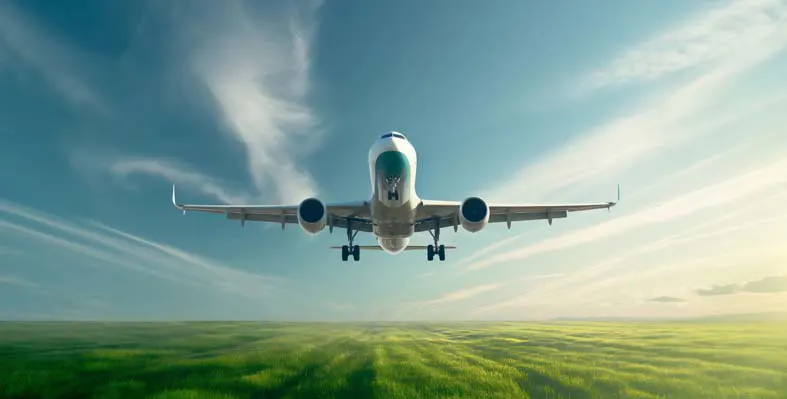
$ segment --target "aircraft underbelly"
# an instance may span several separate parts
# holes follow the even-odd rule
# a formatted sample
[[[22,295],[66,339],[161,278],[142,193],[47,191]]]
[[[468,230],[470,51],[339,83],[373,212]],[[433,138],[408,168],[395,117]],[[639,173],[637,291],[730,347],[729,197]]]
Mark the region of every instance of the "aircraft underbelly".
[[[396,254],[400,253],[406,249],[409,243],[410,239],[408,238],[378,238],[378,245],[386,252],[390,254]]]
[[[390,208],[377,200],[372,206],[373,232],[377,237],[386,238],[406,238],[414,235],[414,227],[413,220],[414,212],[409,205],[409,203],[404,206],[394,208]]]

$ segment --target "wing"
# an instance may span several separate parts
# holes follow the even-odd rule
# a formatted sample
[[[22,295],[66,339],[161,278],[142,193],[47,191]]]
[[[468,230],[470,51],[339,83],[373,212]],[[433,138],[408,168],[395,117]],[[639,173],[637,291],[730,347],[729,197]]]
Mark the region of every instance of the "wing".
[[[498,223],[507,222],[509,229],[511,222],[534,220],[548,220],[551,225],[553,219],[566,218],[569,212],[574,212],[610,208],[616,205],[620,198],[620,191],[618,186],[618,201],[612,202],[565,204],[489,204],[489,223]],[[417,219],[415,225],[415,232],[427,231],[434,229],[436,221],[440,228],[452,226],[456,230],[459,225],[459,209],[462,202],[456,201],[445,201],[423,200],[419,206]]]
[[[231,220],[240,220],[243,224],[247,221],[254,221],[276,223],[280,223],[283,229],[286,224],[299,224],[297,215],[298,205],[197,205],[179,204],[176,199],[175,188],[173,184],[172,201],[174,206],[184,212],[191,211],[224,214]],[[325,203],[329,227],[338,228],[347,228],[348,222],[352,224],[353,231],[372,232],[372,223],[370,217],[368,201],[357,201],[345,203]]]

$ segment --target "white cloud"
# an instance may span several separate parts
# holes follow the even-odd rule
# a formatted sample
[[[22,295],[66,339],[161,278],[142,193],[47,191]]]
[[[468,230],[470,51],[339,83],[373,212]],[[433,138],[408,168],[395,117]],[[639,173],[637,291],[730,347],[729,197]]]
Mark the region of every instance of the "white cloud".
[[[457,262],[456,266],[461,266],[469,264],[473,264],[476,259],[482,258],[486,258],[488,253],[496,253],[501,249],[510,248],[512,243],[520,240],[524,234],[518,234],[498,241],[483,248],[474,252],[471,256],[464,257]]]
[[[539,254],[568,248],[615,236],[650,225],[662,223],[692,214],[707,209],[739,201],[765,190],[784,184],[787,180],[787,160],[782,159],[748,172],[744,172],[718,183],[697,189],[687,194],[672,198],[652,207],[590,227],[585,228],[514,250],[495,255],[467,266],[468,270],[485,268],[499,263],[524,259]]]
[[[108,157],[100,160],[90,153],[86,158],[93,159],[91,170],[101,169],[122,178],[143,174],[165,179],[169,182],[188,186],[225,203],[281,202],[296,203],[317,193],[318,189],[310,174],[299,164],[305,156],[318,148],[322,134],[318,121],[307,102],[310,86],[310,54],[317,23],[315,17],[321,2],[307,1],[280,8],[271,4],[265,5],[264,13],[257,10],[262,4],[230,2],[197,2],[185,8],[175,5],[153,7],[160,12],[172,16],[171,22],[177,28],[172,39],[178,56],[171,60],[176,68],[196,77],[208,90],[219,114],[218,130],[242,145],[244,152],[248,173],[243,179],[252,178],[242,190],[228,188],[223,180],[192,170],[194,162],[185,163],[168,157],[162,158],[143,155]],[[85,163],[82,158],[74,163]]]
[[[249,196],[244,194],[231,192],[219,181],[209,176],[191,170],[189,166],[174,160],[166,159],[124,157],[114,159],[106,165],[111,173],[118,177],[125,178],[129,175],[138,173],[158,176],[166,179],[174,184],[188,186],[227,204],[243,204],[251,202]]]
[[[88,264],[104,267],[116,266],[183,284],[212,289],[250,299],[264,300],[283,280],[277,277],[261,275],[227,266],[220,262],[131,234],[99,223],[93,222],[85,226],[28,208],[5,201],[0,201],[0,212],[28,222],[32,222],[58,232],[56,235],[31,226],[0,220],[0,231],[28,237],[48,245],[53,245],[72,253],[96,261]]]
[[[642,71],[646,75],[669,72],[668,64],[660,63],[667,52],[682,53],[683,40],[701,42],[704,50],[693,47],[680,62],[681,68],[692,66],[701,67],[698,74],[681,86],[632,114],[603,124],[524,168],[509,180],[487,192],[485,196],[491,200],[511,202],[537,198],[549,202],[555,193],[586,193],[603,183],[619,182],[623,176],[639,180],[643,177],[630,171],[635,167],[652,166],[663,172],[665,164],[677,166],[654,157],[676,148],[686,148],[730,125],[787,99],[787,93],[783,90],[766,88],[750,100],[740,96],[724,96],[728,87],[739,82],[737,78],[769,59],[787,45],[787,3],[761,2],[747,4],[734,4],[709,16],[702,16],[636,47],[615,63],[609,74],[616,76],[623,74],[629,80],[641,75],[626,75],[623,71]],[[477,252],[461,264],[468,264],[467,270],[473,270],[601,240],[728,203],[729,198],[741,199],[753,193],[783,182],[775,175],[784,169],[783,163],[773,163],[765,174],[752,173],[750,183],[744,176],[717,186],[709,186],[685,196],[659,199],[652,208],[550,239],[501,253],[496,249],[510,246],[525,235],[515,236]],[[658,187],[667,187],[680,177],[707,169],[741,154],[738,150],[721,151],[690,167],[685,167],[640,190],[640,194]],[[718,32],[722,35],[744,35],[731,44],[717,41],[712,32]],[[754,21],[747,26],[737,26],[732,21]],[[761,9],[773,10],[769,17],[763,16]],[[659,198],[649,193],[647,197],[655,201]]]
[[[297,202],[308,196],[315,194],[317,190],[310,176],[297,165],[295,157],[311,148],[319,138],[315,116],[304,101],[309,87],[309,51],[315,26],[314,15],[316,7],[309,5],[291,16],[288,33],[271,30],[273,18],[251,16],[252,12],[234,6],[213,10],[219,13],[205,16],[218,28],[201,37],[201,45],[193,51],[192,65],[213,95],[222,114],[229,134],[245,146],[249,172],[259,193],[271,186],[277,191],[279,201]]]
[[[28,280],[14,276],[5,275],[7,276],[0,275],[0,284],[4,284],[20,286],[33,288],[38,286],[37,284]]]
[[[741,16],[741,21],[752,20],[758,24],[751,31],[744,27],[748,36],[735,46],[724,51],[725,56],[721,59],[691,56],[692,63],[702,67],[701,72],[685,84],[647,104],[638,111],[595,128],[547,154],[513,175],[511,179],[487,191],[484,197],[498,201],[515,201],[524,198],[545,198],[561,189],[583,189],[604,180],[618,182],[625,169],[652,159],[656,155],[705,136],[731,123],[787,98],[784,90],[767,91],[748,101],[737,101],[739,97],[725,91],[739,76],[764,62],[783,49],[787,43],[787,5],[780,3],[772,18]],[[690,22],[685,26],[664,34],[672,44],[691,39],[689,35],[704,31],[698,36],[706,38],[713,37],[712,43],[699,44],[711,47],[717,45],[714,28],[696,28],[710,24],[706,22]],[[648,60],[645,65],[664,56],[661,44],[655,48],[648,42],[633,50],[636,60]],[[734,5],[726,11],[719,11],[724,15],[760,15],[761,11],[752,11],[746,6]],[[625,70],[663,70],[662,66],[616,67]],[[721,38],[740,33],[723,33],[727,25],[721,24]],[[653,39],[659,43],[667,39]]]
[[[527,292],[501,302],[483,306],[475,310],[479,314],[493,314],[502,310],[535,306],[597,306],[605,301],[628,302],[664,295],[683,297],[692,295],[692,285],[702,285],[729,276],[734,279],[771,274],[778,270],[787,252],[778,245],[782,233],[779,229],[787,217],[787,213],[768,211],[777,208],[787,196],[787,191],[777,190],[775,195],[758,197],[752,201],[743,201],[729,212],[720,213],[718,218],[710,218],[686,228],[674,228],[675,234],[653,239],[644,238],[641,243],[590,263],[553,281],[540,284]]]
[[[468,299],[488,292],[496,290],[503,286],[500,284],[484,284],[486,285],[481,285],[470,288],[459,290],[447,293],[438,298],[430,300],[415,303],[416,306],[428,306],[455,302]]]
[[[636,292],[638,296],[647,296],[648,291],[654,294],[661,294],[679,289],[686,290],[686,285],[691,282],[701,285],[730,273],[752,275],[763,272],[770,273],[775,266],[762,260],[782,257],[787,253],[779,246],[778,233],[774,236],[768,228],[787,219],[787,215],[763,218],[721,229],[707,229],[696,234],[660,241],[659,245],[645,246],[635,253],[628,253],[626,257],[616,258],[618,267],[613,269],[609,263],[588,268],[587,273],[578,274],[574,279],[563,282],[562,291],[573,299],[590,298],[596,299],[608,296],[631,295]],[[756,243],[737,244],[743,248],[727,246],[724,251],[711,251],[664,262],[646,269],[627,267],[636,259],[645,259],[646,255],[667,250],[685,249],[692,245],[709,242],[715,249],[719,246],[709,239],[713,238],[723,240],[742,230],[755,231],[766,236]],[[740,265],[748,265],[745,269],[740,269]],[[726,268],[738,270],[722,270]],[[606,269],[607,273],[601,274]]]
[[[70,102],[87,107],[97,112],[105,114],[110,111],[101,97],[87,82],[85,56],[80,54],[61,38],[57,32],[49,31],[27,15],[7,2],[1,2],[0,7],[0,50],[7,53],[1,62],[20,61],[25,65],[32,68],[50,83],[54,88]]]
[[[280,277],[266,276],[244,271],[221,264],[216,261],[163,244],[152,241],[96,222],[92,222],[96,227],[131,241],[153,249],[191,266],[198,266],[204,270],[205,278],[215,282],[226,291],[246,294],[247,292],[262,291],[272,288],[272,283],[284,281]],[[252,295],[251,298],[257,298],[257,295]]]
[[[732,1],[723,6],[698,15],[682,24],[630,49],[613,61],[607,68],[593,74],[585,86],[588,90],[617,85],[639,80],[647,81],[656,79],[664,75],[708,64],[735,61],[742,55],[772,43],[781,44],[785,38],[784,30],[787,16],[787,6],[783,0],[753,0],[749,1]]]

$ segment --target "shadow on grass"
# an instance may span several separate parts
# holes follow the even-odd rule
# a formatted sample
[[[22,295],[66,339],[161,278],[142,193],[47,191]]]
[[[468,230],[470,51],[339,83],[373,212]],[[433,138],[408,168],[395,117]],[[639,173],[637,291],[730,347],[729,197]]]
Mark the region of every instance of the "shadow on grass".
[[[84,358],[79,361],[52,363],[45,365],[50,383],[59,380],[60,384],[43,383],[49,388],[42,391],[40,385],[32,384],[17,392],[0,390],[0,397],[33,398],[48,396],[62,398],[82,398],[99,397],[106,398],[183,396],[187,392],[206,393],[242,398],[273,398],[282,397],[305,398],[357,398],[362,399],[375,397],[374,383],[376,376],[372,359],[356,352],[360,357],[339,373],[329,367],[328,358],[319,354],[304,363],[279,366],[260,360],[243,361],[236,365],[208,359],[189,364],[168,364],[141,357],[102,359]],[[250,377],[258,374],[267,377],[257,381]],[[52,378],[63,373],[68,374],[68,378]],[[336,384],[337,378],[346,384]]]
[[[568,385],[564,385],[559,381],[549,376],[531,369],[520,369],[527,374],[527,379],[517,381],[520,388],[532,398],[538,398],[559,397],[575,399],[591,399],[598,398],[593,393],[583,388]]]
[[[376,372],[372,361],[370,358],[358,368],[353,371],[347,378],[347,389],[338,392],[337,397],[342,398],[350,398],[367,399],[375,397],[374,382],[376,378]]]

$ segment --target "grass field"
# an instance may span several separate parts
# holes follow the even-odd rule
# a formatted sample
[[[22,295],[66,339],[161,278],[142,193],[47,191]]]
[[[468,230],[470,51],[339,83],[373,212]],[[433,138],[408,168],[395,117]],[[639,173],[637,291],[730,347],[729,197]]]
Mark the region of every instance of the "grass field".
[[[116,398],[127,397],[180,398],[271,398],[279,397],[392,398],[468,397],[477,398],[787,398],[787,323],[610,323],[606,322],[510,323],[331,324],[327,323],[46,323],[0,322],[0,395],[4,398]]]

